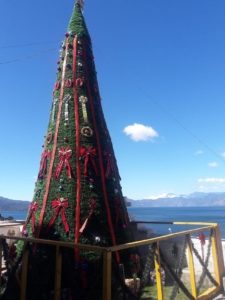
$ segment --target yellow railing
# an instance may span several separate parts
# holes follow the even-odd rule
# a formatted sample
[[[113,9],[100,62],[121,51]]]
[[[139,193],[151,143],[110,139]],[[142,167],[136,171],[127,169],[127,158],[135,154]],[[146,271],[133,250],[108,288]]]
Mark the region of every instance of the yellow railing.
[[[103,256],[103,265],[102,300],[112,300],[112,262],[115,252],[121,252],[133,250],[137,251],[143,247],[148,247],[153,246],[153,258],[155,269],[155,279],[156,294],[153,298],[150,293],[148,299],[167,300],[164,291],[164,287],[162,277],[161,268],[165,263],[161,249],[161,243],[181,238],[185,238],[186,244],[185,257],[186,255],[188,263],[187,270],[188,270],[189,282],[188,286],[184,287],[184,291],[186,291],[186,299],[199,300],[203,300],[212,299],[213,296],[223,289],[222,284],[222,278],[224,275],[224,265],[222,247],[219,228],[217,224],[213,223],[173,222],[170,224],[177,225],[194,226],[198,227],[178,232],[169,234],[143,240],[136,241],[112,247],[103,247],[88,245],[63,242],[58,241],[18,237],[4,236],[0,235],[0,276],[3,270],[3,243],[4,239],[18,241],[22,240],[27,245],[31,244],[34,245],[41,244],[50,245],[55,247],[55,287],[54,300],[61,300],[61,283],[62,259],[61,248],[77,248],[81,251],[89,251],[100,252]],[[213,286],[206,287],[204,291],[198,291],[196,280],[197,278],[195,267],[195,261],[196,251],[193,247],[192,239],[198,234],[204,232],[210,232],[210,244],[213,269],[209,271],[208,266],[204,266],[204,262],[199,258],[202,267],[210,276]],[[20,281],[20,300],[26,300],[27,275],[29,255],[28,247],[25,246],[22,259],[22,267]],[[176,278],[178,283],[181,287],[185,285],[180,278]],[[142,297],[139,294],[140,299],[147,299]],[[143,222],[147,224],[152,222]],[[151,292],[151,285],[149,289]]]

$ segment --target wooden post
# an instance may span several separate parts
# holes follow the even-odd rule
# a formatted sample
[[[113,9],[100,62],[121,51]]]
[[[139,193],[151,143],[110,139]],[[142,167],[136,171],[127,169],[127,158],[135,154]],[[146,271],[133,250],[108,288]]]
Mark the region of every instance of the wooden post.
[[[24,250],[25,248],[24,253],[22,259],[22,265],[21,282],[20,299],[21,300],[26,300],[26,296],[27,282],[27,275],[28,263],[29,255],[29,251],[25,245]]]
[[[154,260],[156,276],[157,292],[157,297],[158,300],[162,300],[164,299],[163,292],[162,278],[161,271],[160,254],[159,247],[159,243],[157,243],[155,248],[154,255]]]
[[[218,258],[218,252],[216,237],[216,230],[214,227],[212,237],[211,236],[212,241],[212,253],[214,269],[215,277],[216,281],[219,285],[221,284],[220,271],[219,263]]]
[[[62,264],[62,254],[59,246],[57,246],[56,249],[56,259],[55,263],[56,267],[55,268],[55,295],[54,300],[60,300],[61,298],[61,282]]]
[[[112,271],[112,252],[110,251],[104,251],[103,254],[103,299],[106,300],[111,300],[111,289]]]
[[[192,297],[193,295],[194,299],[197,299],[197,293],[196,284],[195,271],[193,255],[193,251],[192,242],[190,236],[191,235],[186,235],[187,240],[188,258],[188,264],[190,276],[191,289]]]

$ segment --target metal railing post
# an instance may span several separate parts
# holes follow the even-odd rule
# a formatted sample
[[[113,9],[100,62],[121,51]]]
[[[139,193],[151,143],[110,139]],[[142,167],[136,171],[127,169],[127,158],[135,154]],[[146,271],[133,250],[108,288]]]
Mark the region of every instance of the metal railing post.
[[[111,292],[112,274],[112,252],[110,251],[104,251],[103,254],[103,300],[111,300]]]
[[[197,293],[196,284],[195,271],[193,255],[193,250],[192,243],[190,235],[186,235],[187,242],[188,256],[188,264],[190,276],[191,289],[191,293],[195,300],[196,298],[197,300]]]
[[[61,282],[62,264],[62,254],[59,246],[57,246],[56,249],[56,258],[55,265],[56,263],[55,272],[55,293],[54,300],[60,300],[61,298]]]
[[[162,278],[161,271],[160,252],[159,249],[159,243],[157,243],[155,244],[154,255],[154,260],[156,276],[157,292],[157,297],[158,300],[162,300],[164,299],[163,292]]]
[[[25,245],[24,249],[25,249],[23,254],[22,261],[21,265],[22,265],[21,282],[20,299],[21,300],[26,300],[26,296],[27,280],[27,271],[28,267],[29,251],[27,247],[26,246],[28,245]]]

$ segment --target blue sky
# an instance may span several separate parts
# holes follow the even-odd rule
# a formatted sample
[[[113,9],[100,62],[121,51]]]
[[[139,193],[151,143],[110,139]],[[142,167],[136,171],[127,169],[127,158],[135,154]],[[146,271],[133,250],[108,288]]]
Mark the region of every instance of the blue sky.
[[[86,0],[85,11],[86,21],[92,37],[95,58],[104,111],[113,142],[122,180],[123,194],[131,198],[138,199],[169,193],[182,194],[197,191],[225,191],[225,33],[225,0],[170,0],[148,0],[136,1],[132,0],[96,1]],[[0,167],[0,195],[14,199],[31,200],[38,170],[43,141],[48,121],[59,48],[65,32],[72,10],[73,0],[36,1],[0,0],[1,5],[0,16],[1,37],[0,42],[0,138],[1,144]]]

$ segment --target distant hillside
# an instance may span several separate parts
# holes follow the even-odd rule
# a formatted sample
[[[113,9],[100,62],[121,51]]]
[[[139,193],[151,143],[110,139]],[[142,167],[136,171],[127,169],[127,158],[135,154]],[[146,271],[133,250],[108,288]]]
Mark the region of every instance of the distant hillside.
[[[174,196],[172,197],[169,195],[166,197],[155,199],[151,199],[133,200],[129,199],[129,202],[131,202],[131,206],[134,207],[179,207],[210,206],[225,206],[225,193],[192,193],[194,194],[186,195]]]
[[[15,200],[8,199],[0,196],[0,212],[3,211],[24,211],[28,210],[28,207],[30,203],[29,201]]]

